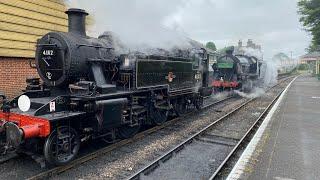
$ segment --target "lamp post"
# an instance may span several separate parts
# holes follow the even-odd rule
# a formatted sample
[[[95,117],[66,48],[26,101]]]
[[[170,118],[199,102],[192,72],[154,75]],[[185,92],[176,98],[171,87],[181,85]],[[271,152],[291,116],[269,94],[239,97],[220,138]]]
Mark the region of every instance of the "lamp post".
[[[293,52],[294,51],[290,51],[290,59],[292,63],[293,61],[292,56]],[[290,64],[291,66],[291,63]]]

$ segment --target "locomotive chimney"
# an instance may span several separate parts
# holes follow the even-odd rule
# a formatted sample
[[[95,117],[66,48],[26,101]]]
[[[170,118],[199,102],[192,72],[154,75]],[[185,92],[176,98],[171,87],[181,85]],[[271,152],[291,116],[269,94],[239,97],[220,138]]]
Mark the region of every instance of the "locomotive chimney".
[[[71,8],[64,13],[68,14],[68,30],[69,32],[78,34],[82,36],[86,36],[85,21],[85,16],[89,15],[88,14],[85,10],[81,9]]]
[[[238,45],[239,48],[243,47],[242,46],[242,40],[239,40]]]

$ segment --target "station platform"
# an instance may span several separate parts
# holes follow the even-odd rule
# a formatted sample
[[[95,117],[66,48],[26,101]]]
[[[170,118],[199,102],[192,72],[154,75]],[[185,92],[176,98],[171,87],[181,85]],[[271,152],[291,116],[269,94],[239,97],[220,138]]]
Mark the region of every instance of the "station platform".
[[[313,77],[306,75],[297,78],[287,90],[270,120],[261,136],[261,137],[249,158],[247,158],[247,164],[241,168],[238,168],[237,172],[232,171],[227,179],[253,179],[251,180],[264,179],[288,180],[295,179],[320,179],[320,92],[320,81]],[[239,175],[234,178],[234,174]],[[237,164],[241,161],[241,157]]]

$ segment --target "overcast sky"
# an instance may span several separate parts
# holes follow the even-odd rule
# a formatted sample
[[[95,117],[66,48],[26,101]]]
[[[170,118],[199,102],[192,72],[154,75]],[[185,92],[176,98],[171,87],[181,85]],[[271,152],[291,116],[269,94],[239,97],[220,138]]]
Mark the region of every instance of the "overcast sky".
[[[83,8],[93,15],[96,22],[94,26],[90,28],[91,35],[97,35],[107,30],[116,32],[121,37],[131,38],[129,40],[136,40],[140,39],[158,41],[165,39],[167,35],[171,38],[175,35],[162,34],[162,29],[173,29],[184,35],[203,43],[210,41],[214,41],[219,49],[229,45],[236,45],[239,39],[246,42],[248,38],[253,39],[257,43],[262,45],[265,58],[269,58],[280,51],[290,55],[290,51],[293,51],[293,56],[296,57],[304,54],[310,40],[309,35],[302,29],[297,12],[297,0],[192,0],[89,0],[67,0],[69,6]]]

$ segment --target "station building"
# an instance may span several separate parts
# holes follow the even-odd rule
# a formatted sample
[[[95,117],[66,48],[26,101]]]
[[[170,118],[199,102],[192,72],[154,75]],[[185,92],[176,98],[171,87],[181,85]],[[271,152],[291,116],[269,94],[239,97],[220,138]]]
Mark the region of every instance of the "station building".
[[[320,74],[320,52],[314,52],[307,54],[301,57],[300,58],[300,63],[303,64],[308,64],[309,68],[312,70],[313,74],[315,74],[319,76]]]
[[[36,41],[43,35],[50,31],[57,31],[66,32],[68,28],[67,25],[67,16],[64,12],[68,9],[62,0],[4,0],[0,2],[0,85],[0,92],[4,92],[9,98],[19,94],[26,85],[25,81],[27,77],[37,77],[37,73],[36,69],[30,67],[30,62],[34,61],[35,55]]]

